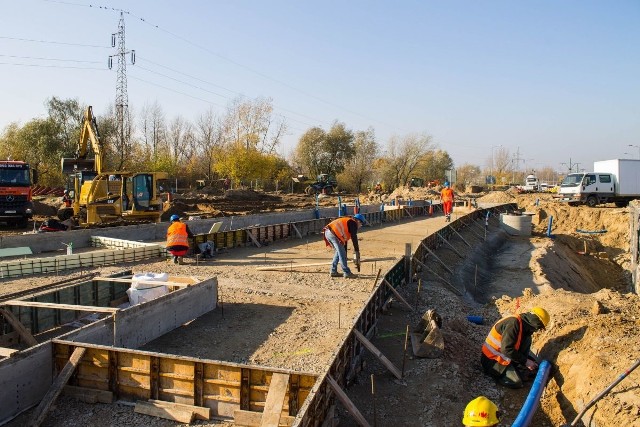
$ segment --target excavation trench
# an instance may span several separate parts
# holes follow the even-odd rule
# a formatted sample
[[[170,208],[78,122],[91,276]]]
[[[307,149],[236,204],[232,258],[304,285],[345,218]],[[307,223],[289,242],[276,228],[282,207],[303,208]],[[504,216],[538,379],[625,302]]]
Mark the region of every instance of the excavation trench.
[[[593,338],[580,333],[585,328],[572,323],[565,337],[564,330],[569,322],[565,322],[561,313],[565,309],[572,311],[567,317],[576,318],[576,312],[586,311],[603,298],[614,300],[612,289],[628,292],[631,284],[627,272],[608,259],[576,252],[567,242],[572,243],[569,236],[553,239],[539,234],[532,237],[510,236],[500,228],[496,219],[489,221],[485,241],[483,229],[473,224],[449,236],[448,242],[424,258],[425,268],[418,272],[413,283],[404,288],[403,296],[418,308],[412,313],[403,304],[395,303],[386,315],[380,319],[374,345],[398,366],[404,366],[405,376],[401,381],[394,378],[372,354],[365,355],[360,372],[348,394],[373,425],[374,417],[378,425],[436,426],[459,425],[464,404],[479,395],[485,395],[499,404],[504,414],[501,425],[511,425],[527,397],[528,387],[522,390],[507,390],[499,387],[481,371],[479,360],[481,344],[493,323],[504,315],[526,310],[536,305],[542,305],[556,315],[556,325],[563,328],[563,332],[551,331],[534,336],[534,349],[562,371],[568,372],[572,365],[565,365],[567,346],[586,347]],[[573,418],[579,410],[571,402],[579,396],[596,394],[599,390],[594,386],[578,385],[568,380],[570,376],[556,371],[549,383],[552,391],[547,393],[535,415],[531,426],[554,426]],[[427,309],[435,309],[445,319],[442,330],[445,340],[445,353],[441,359],[418,359],[411,356],[411,348],[404,354],[405,330],[413,328]],[[484,319],[484,325],[471,324],[466,318],[472,315]],[[344,409],[338,417],[347,424],[354,421]],[[583,294],[576,303],[565,290]],[[454,294],[452,286],[465,293],[462,298]],[[603,366],[597,375],[605,374],[608,369]],[[586,359],[598,358],[593,354],[587,354]],[[622,298],[621,304],[634,305]],[[418,282],[422,290],[418,296]],[[372,381],[375,391],[372,395]]]

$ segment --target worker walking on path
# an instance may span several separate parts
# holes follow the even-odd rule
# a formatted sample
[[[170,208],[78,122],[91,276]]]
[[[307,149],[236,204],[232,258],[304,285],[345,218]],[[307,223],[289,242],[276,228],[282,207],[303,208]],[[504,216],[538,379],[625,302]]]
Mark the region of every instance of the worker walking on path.
[[[497,406],[489,399],[483,396],[479,396],[468,403],[463,414],[462,424],[465,426],[470,426],[493,427],[498,425],[500,416],[500,413]]]
[[[352,217],[340,217],[328,224],[323,230],[324,239],[327,246],[332,246],[335,252],[332,262],[330,273],[332,277],[341,277],[337,270],[338,261],[340,263],[344,278],[356,278],[357,276],[351,272],[347,264],[347,258],[346,249],[348,240],[352,240],[355,253],[354,258],[354,262],[358,269],[360,265],[360,258],[359,245],[357,235],[358,230],[366,221],[362,214],[356,214]]]
[[[481,362],[484,372],[495,378],[499,384],[512,388],[523,388],[523,378],[527,380],[532,379],[538,368],[537,357],[530,352],[533,332],[547,328],[550,320],[550,315],[544,308],[534,307],[529,312],[506,317],[500,320],[493,326],[482,347]]]
[[[446,222],[450,222],[454,199],[454,192],[450,187],[449,182],[445,182],[444,187],[441,191],[440,197],[442,202],[443,209],[444,215],[445,213]]]
[[[167,231],[167,237],[166,248],[173,256],[173,262],[177,264],[182,264],[184,255],[189,251],[189,244],[188,239],[194,237],[187,224],[181,222],[178,215],[175,214],[170,217],[171,224]]]

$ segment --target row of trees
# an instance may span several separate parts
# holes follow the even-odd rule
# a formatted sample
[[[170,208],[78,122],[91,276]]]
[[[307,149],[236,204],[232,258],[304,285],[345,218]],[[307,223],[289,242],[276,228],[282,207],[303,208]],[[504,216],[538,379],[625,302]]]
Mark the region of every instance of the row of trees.
[[[287,132],[287,124],[273,114],[272,100],[263,98],[252,100],[238,99],[231,102],[222,114],[208,109],[192,122],[180,116],[168,120],[161,106],[156,103],[144,106],[137,117],[130,112],[125,128],[127,137],[122,140],[117,139],[115,116],[113,106],[104,114],[96,114],[107,170],[152,171],[165,171],[178,180],[180,188],[188,187],[198,179],[204,179],[209,185],[220,179],[229,178],[236,182],[279,182],[281,187],[291,182],[291,177],[302,174],[312,177],[325,173],[336,176],[341,189],[360,192],[380,181],[387,189],[405,185],[413,176],[428,180],[445,178],[445,170],[453,169],[454,163],[447,152],[438,148],[428,134],[413,134],[392,137],[384,146],[377,140],[373,129],[351,131],[343,122],[335,121],[328,130],[313,126],[301,136],[295,149],[286,159],[277,154],[277,150]],[[77,100],[53,97],[45,101],[47,116],[30,120],[24,124],[10,123],[0,135],[0,157],[25,160],[38,170],[43,185],[60,186],[67,182],[60,169],[60,158],[75,156],[83,112],[86,107]],[[489,171],[482,171],[479,166],[466,164],[457,168],[457,185],[484,184],[486,175],[491,174],[503,181],[512,182],[516,175],[508,150],[503,148],[492,157]]]
[[[327,173],[338,177],[341,188],[358,192],[377,181],[384,182],[387,188],[405,184],[411,176],[443,177],[445,169],[451,169],[454,163],[446,152],[436,149],[429,135],[418,134],[392,138],[384,148],[376,139],[374,130],[354,131],[338,120],[327,130],[317,127],[310,128],[302,135],[294,152],[287,158],[278,155],[277,150],[287,132],[286,122],[275,117],[271,100],[261,98],[253,100],[237,99],[229,104],[224,113],[218,114],[210,109],[191,122],[180,116],[167,120],[161,106],[156,103],[143,107],[137,117],[130,113],[125,126],[127,138],[117,139],[115,116],[113,106],[104,114],[96,114],[101,143],[104,148],[106,170],[165,171],[181,182],[182,187],[203,178],[209,184],[219,179],[230,178],[237,182],[261,181],[288,184],[293,176],[304,174],[310,176]],[[0,135],[0,157],[25,160],[38,170],[42,184],[52,186],[64,185],[66,178],[61,172],[60,158],[75,156],[83,112],[87,108],[77,100],[53,97],[45,101],[47,117],[32,119],[24,124],[10,123]]]

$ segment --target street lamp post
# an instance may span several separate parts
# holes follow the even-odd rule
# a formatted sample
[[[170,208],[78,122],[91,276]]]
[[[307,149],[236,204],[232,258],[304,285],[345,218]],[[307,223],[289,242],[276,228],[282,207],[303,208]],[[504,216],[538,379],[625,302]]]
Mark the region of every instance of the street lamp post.
[[[629,147],[634,147],[638,149],[638,157],[640,160],[640,145],[638,145],[628,144]]]

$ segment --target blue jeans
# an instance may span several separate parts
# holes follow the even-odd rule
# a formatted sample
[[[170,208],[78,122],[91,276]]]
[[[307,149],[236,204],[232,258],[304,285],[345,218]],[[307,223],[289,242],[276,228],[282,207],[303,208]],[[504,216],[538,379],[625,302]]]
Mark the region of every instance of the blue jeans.
[[[325,237],[333,247],[335,252],[333,257],[331,269],[331,273],[337,272],[338,260],[340,263],[344,274],[352,274],[347,264],[347,259],[346,248],[340,241],[334,233],[327,229],[325,232]]]

